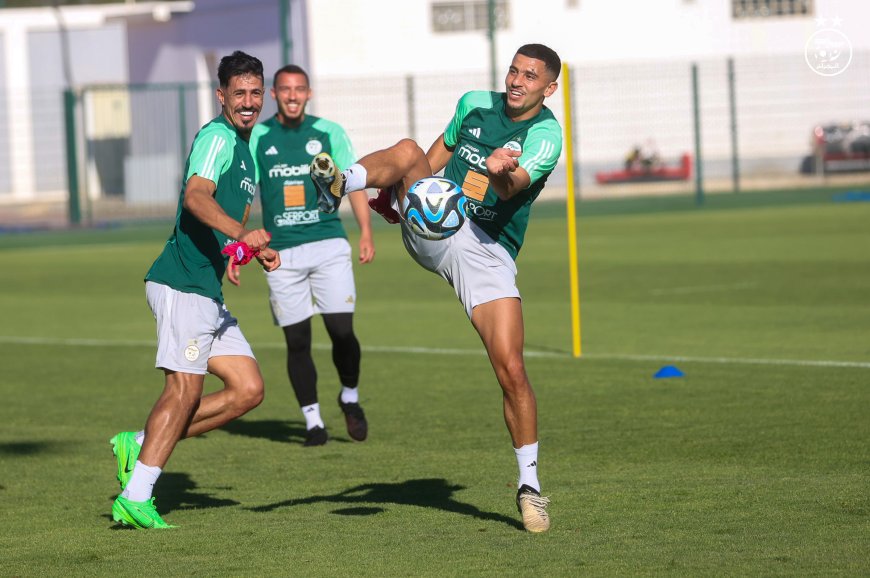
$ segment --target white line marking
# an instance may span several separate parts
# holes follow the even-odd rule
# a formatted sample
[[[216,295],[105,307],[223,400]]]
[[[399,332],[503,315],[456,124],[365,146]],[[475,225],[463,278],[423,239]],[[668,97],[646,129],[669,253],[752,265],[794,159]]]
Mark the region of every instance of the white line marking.
[[[721,357],[618,354],[600,353],[586,353],[581,359],[638,361],[712,363],[716,364],[824,367],[870,369],[870,361],[807,360]],[[156,347],[156,341],[144,340],[115,340],[80,338],[55,338],[0,336],[0,344],[33,345],[48,345],[78,347],[109,347],[116,346],[139,347]],[[463,349],[390,346],[364,346],[362,351],[382,353],[401,353],[458,356],[485,356],[483,349]],[[554,352],[527,350],[523,354],[529,358],[573,359],[569,352]],[[277,342],[251,344],[254,349],[284,349],[286,344]],[[331,344],[322,344],[314,343],[311,348],[319,350],[331,350]]]
[[[740,283],[701,286],[692,286],[654,289],[650,290],[650,294],[655,296],[672,295],[711,292],[718,292],[736,290],[743,290],[752,288],[756,286],[756,282],[742,282]]]

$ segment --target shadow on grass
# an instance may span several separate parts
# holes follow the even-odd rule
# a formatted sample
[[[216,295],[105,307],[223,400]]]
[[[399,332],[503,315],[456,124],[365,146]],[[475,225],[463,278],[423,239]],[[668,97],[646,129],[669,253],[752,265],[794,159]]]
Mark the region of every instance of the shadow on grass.
[[[218,428],[230,434],[269,440],[282,443],[291,443],[302,444],[305,440],[306,427],[302,423],[277,420],[269,420],[253,421],[236,419]],[[333,437],[333,430],[329,429],[329,442],[350,443],[350,439]]]
[[[163,473],[155,485],[154,494],[157,498],[156,505],[161,517],[173,511],[180,510],[202,509],[235,506],[240,503],[235,500],[216,498],[209,493],[202,491],[197,491],[198,486],[187,473]],[[128,530],[133,529],[114,522],[111,513],[105,516],[109,521],[114,523],[113,530]],[[113,495],[111,499],[114,500],[117,496]]]
[[[339,505],[355,505],[333,511],[336,515],[373,515],[386,510],[377,504],[407,505],[437,509],[483,520],[500,522],[521,530],[523,526],[518,520],[495,513],[482,511],[476,507],[456,500],[453,495],[456,491],[464,489],[464,486],[449,484],[444,478],[406,480],[405,482],[363,484],[332,495],[317,495],[304,498],[292,499],[248,509],[257,512],[268,512],[281,508],[320,503],[333,503]]]
[[[285,443],[303,443],[306,430],[304,425],[278,420],[249,421],[238,419],[226,423],[220,429],[230,434],[263,439]]]
[[[46,453],[54,451],[54,442],[7,442],[5,443],[0,443],[0,455],[17,456],[27,456],[42,453]]]
[[[197,485],[188,474],[180,473],[163,473],[155,486],[154,495],[158,497],[159,509],[163,512],[178,510],[213,508],[233,506],[240,504],[235,500],[216,498],[209,493],[199,490]]]

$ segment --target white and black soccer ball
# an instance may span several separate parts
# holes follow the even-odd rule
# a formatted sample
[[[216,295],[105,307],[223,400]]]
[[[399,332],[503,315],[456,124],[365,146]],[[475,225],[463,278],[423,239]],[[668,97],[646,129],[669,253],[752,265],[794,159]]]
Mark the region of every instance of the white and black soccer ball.
[[[428,240],[440,240],[452,236],[462,227],[466,219],[466,198],[459,186],[451,180],[439,177],[426,177],[413,184],[406,194],[401,206],[402,216],[415,234]]]

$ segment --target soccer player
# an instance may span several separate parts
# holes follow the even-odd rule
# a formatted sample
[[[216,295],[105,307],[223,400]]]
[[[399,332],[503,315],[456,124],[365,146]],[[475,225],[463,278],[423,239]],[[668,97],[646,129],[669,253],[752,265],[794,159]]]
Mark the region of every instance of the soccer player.
[[[536,43],[519,47],[505,77],[505,92],[474,91],[463,95],[450,122],[425,155],[414,141],[406,139],[389,148],[372,153],[340,173],[329,155],[318,155],[312,163],[312,178],[319,189],[321,209],[333,212],[345,193],[369,187],[392,187],[390,192],[384,191],[369,204],[391,222],[400,219],[394,208],[414,182],[444,169],[446,177],[460,184],[467,198],[468,221],[456,234],[444,240],[432,241],[416,236],[403,221],[402,238],[409,253],[420,265],[444,278],[453,287],[485,347],[503,393],[504,417],[513,442],[519,470],[517,502],[526,530],[539,533],[549,529],[548,498],[542,497],[537,472],[538,448],[536,399],[525,370],[523,354],[524,331],[520,295],[515,284],[515,260],[523,242],[531,207],[556,164],[561,150],[561,128],[543,101],[556,91],[561,62],[554,50]]]
[[[271,93],[279,109],[275,116],[254,127],[249,145],[257,167],[265,228],[272,236],[270,247],[280,251],[282,266],[267,274],[273,318],[283,331],[287,348],[287,373],[306,423],[305,447],[326,444],[328,436],[318,403],[317,373],[311,353],[312,334],[311,317],[319,312],[332,343],[332,358],[342,387],[338,399],[350,438],[357,441],[366,440],[368,427],[358,394],[361,354],[360,345],[353,329],[353,315],[356,299],[350,247],[345,230],[337,214],[317,211],[317,192],[308,175],[311,158],[324,150],[345,167],[356,160],[350,140],[339,124],[306,113],[306,106],[312,95],[309,78],[303,68],[288,64],[275,73]],[[359,264],[371,263],[375,253],[366,191],[355,191],[348,197],[360,230]]]
[[[224,305],[221,284],[228,260],[221,250],[235,239],[246,244],[267,272],[280,266],[280,254],[268,247],[269,235],[264,229],[245,229],[255,191],[255,167],[247,142],[263,105],[264,85],[262,65],[259,59],[237,51],[219,61],[217,97],[222,106],[222,114],[204,126],[195,137],[187,162],[173,232],[145,277],[147,300],[157,323],[158,342],[156,364],[165,374],[165,388],[147,418],[144,431],[119,433],[110,440],[117,459],[119,481],[122,491],[111,507],[114,521],[137,528],[170,528],[157,512],[151,490],[179,440],[215,429],[256,407],[263,400],[264,386],[259,366],[235,319]],[[202,397],[205,373],[211,373],[223,381],[224,389]]]

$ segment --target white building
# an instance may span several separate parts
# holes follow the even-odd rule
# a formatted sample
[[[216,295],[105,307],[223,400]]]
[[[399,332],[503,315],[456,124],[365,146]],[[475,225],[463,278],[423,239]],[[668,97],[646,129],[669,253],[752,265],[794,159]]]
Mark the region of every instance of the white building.
[[[442,130],[463,90],[500,87],[508,62],[519,44],[538,42],[552,46],[573,69],[581,162],[586,180],[595,168],[618,162],[634,140],[654,138],[665,156],[692,150],[693,139],[690,62],[699,61],[704,155],[713,173],[724,170],[731,152],[726,58],[736,60],[739,148],[744,170],[791,167],[806,150],[810,130],[817,123],[870,117],[870,3],[866,0],[494,0],[498,20],[492,60],[487,30],[488,0],[180,0],[24,10],[0,9],[0,205],[61,198],[67,193],[61,91],[68,83],[78,88],[96,83],[188,83],[213,78],[216,58],[238,48],[260,57],[268,72],[283,63],[280,14],[287,14],[294,60],[310,69],[315,90],[312,111],[344,124],[361,153],[413,135],[425,146]],[[134,142],[124,132],[144,125],[165,132],[159,125],[134,117],[141,109],[108,93],[105,100],[133,119],[117,123],[85,115],[85,170],[80,171],[88,197],[97,198],[109,191],[104,184],[129,182],[131,173],[106,174],[107,167],[131,165],[149,173],[152,160],[177,165],[183,158],[177,133],[170,148],[150,138]],[[819,30],[847,40],[848,69],[832,79],[816,73],[804,57]],[[209,111],[208,89],[195,96],[195,111],[183,116],[181,137],[189,137]],[[561,91],[547,103],[562,118]],[[170,131],[179,123],[164,114]],[[102,165],[93,155],[104,154]]]

